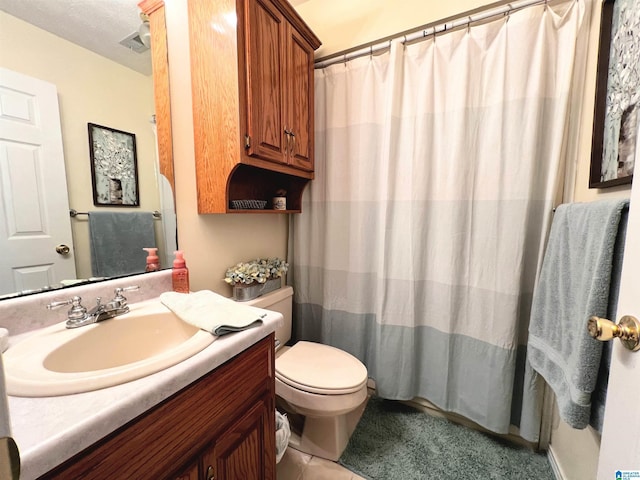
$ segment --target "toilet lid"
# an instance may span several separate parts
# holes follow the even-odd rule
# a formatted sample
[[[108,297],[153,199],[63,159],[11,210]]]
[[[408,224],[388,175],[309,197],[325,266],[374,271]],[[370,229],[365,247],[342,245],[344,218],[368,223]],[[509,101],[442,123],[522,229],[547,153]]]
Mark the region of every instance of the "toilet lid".
[[[295,388],[313,393],[328,394],[348,394],[359,390],[367,381],[367,369],[358,359],[346,352],[330,346],[311,342],[300,341],[276,359],[276,377],[283,382]]]

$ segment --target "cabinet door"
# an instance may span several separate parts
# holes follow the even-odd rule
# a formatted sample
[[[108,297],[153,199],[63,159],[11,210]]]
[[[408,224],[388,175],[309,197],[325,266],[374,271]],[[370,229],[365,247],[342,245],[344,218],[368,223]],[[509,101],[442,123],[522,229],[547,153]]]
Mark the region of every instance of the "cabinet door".
[[[246,122],[247,134],[250,138],[250,145],[247,149],[247,155],[278,163],[287,164],[287,137],[285,133],[283,98],[284,87],[283,83],[282,68],[285,51],[284,20],[283,16],[269,1],[255,0],[246,0],[245,5],[245,54],[246,76]]]
[[[269,408],[269,402],[260,400],[220,435],[213,448],[203,454],[202,459],[202,471],[201,478],[221,480],[252,480],[275,479],[275,436],[273,431],[275,427],[274,408]]]
[[[186,470],[177,475],[174,479],[175,480],[199,480],[199,476],[198,475],[199,471],[197,463],[196,463]]]
[[[287,24],[286,29],[287,35],[286,76],[287,80],[286,99],[288,112],[286,121],[292,133],[290,140],[289,161],[291,165],[301,169],[314,171],[313,154],[314,145],[313,140],[314,96],[313,81],[313,69],[314,51],[311,46],[291,25]]]

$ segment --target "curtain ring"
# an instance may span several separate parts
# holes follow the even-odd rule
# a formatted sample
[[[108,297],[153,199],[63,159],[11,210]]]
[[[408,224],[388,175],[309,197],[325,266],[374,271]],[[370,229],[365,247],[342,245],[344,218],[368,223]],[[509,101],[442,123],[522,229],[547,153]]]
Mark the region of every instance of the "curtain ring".
[[[505,13],[506,20],[508,23],[510,16],[510,14],[513,8],[511,4],[507,4],[508,9]]]
[[[370,56],[373,56],[373,45],[370,45]]]
[[[472,33],[471,32],[471,26],[472,20],[471,16],[468,16],[467,31],[468,34]]]

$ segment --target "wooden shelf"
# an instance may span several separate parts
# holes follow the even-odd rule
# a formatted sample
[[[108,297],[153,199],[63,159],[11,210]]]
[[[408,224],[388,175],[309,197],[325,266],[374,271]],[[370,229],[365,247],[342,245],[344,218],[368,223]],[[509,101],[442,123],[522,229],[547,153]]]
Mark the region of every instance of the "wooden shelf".
[[[282,210],[268,209],[228,209],[226,213],[243,214],[290,214],[301,213],[301,210]]]
[[[301,213],[302,194],[310,179],[268,170],[244,164],[238,164],[230,176],[227,188],[228,198],[227,213]],[[233,200],[266,200],[267,204],[265,209],[254,209],[240,210],[231,208],[229,203]],[[286,189],[287,210],[274,210],[270,208],[272,199],[278,189]]]

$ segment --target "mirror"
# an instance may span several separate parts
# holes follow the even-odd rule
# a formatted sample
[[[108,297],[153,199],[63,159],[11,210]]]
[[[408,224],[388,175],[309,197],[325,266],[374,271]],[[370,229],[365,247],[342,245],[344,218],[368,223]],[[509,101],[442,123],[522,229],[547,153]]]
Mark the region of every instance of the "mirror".
[[[27,202],[27,213],[33,205],[48,205],[44,195],[30,193],[40,189],[58,194],[56,212],[62,219],[53,224],[69,223],[71,246],[66,240],[57,243],[55,257],[65,257],[65,264],[72,264],[72,272],[54,279],[46,261],[20,257],[21,265],[31,265],[18,273],[11,272],[13,289],[0,288],[0,298],[47,289],[70,285],[79,281],[96,280],[91,264],[89,221],[87,213],[94,211],[133,212],[156,212],[152,224],[162,268],[170,267],[173,251],[177,249],[171,145],[158,144],[156,135],[165,129],[160,138],[165,138],[170,116],[165,114],[159,123],[155,123],[155,110],[167,112],[168,98],[164,110],[154,106],[154,79],[151,73],[151,56],[164,53],[166,63],[166,38],[163,30],[154,25],[159,15],[151,22],[151,34],[155,38],[161,35],[162,42],[152,42],[150,51],[144,44],[147,30],[137,4],[139,0],[119,0],[112,2],[77,2],[71,7],[67,2],[0,0],[0,42],[3,46],[0,67],[56,86],[59,108],[60,132],[64,166],[53,171],[65,170],[61,183],[54,183],[54,173],[36,173],[32,185],[21,176],[12,185],[6,182],[13,175],[16,162],[12,162],[11,141],[0,155],[0,178],[3,192],[0,207],[7,204],[10,190]],[[139,186],[139,207],[94,206],[88,132],[89,123],[134,134]],[[49,213],[23,214],[14,208],[10,220],[28,232],[36,232],[50,221]],[[30,255],[53,251],[53,247],[42,247],[38,245],[26,248]],[[143,273],[145,253],[141,251],[141,260],[136,260],[136,273]],[[31,107],[26,101],[24,111],[30,114]],[[10,267],[0,262],[0,269],[5,270]],[[78,214],[70,217],[70,210],[75,210]],[[51,157],[37,152],[34,156]],[[15,259],[18,255],[3,255]],[[3,122],[0,128],[7,131]]]

